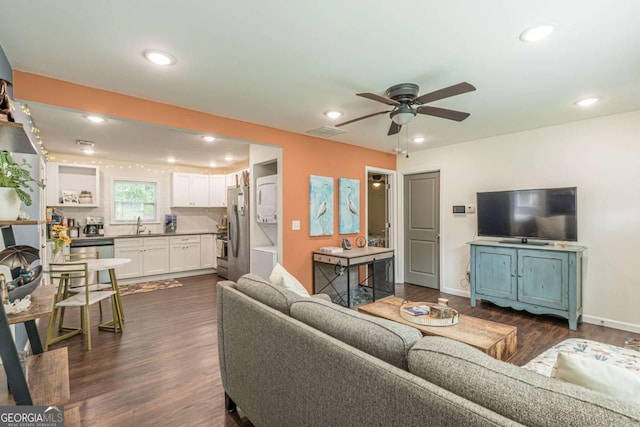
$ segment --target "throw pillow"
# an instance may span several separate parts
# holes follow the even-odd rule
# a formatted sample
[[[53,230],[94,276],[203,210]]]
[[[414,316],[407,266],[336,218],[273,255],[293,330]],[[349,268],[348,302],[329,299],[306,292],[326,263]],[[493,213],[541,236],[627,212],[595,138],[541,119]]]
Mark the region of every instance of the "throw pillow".
[[[274,267],[270,277],[270,280],[272,284],[277,286],[281,286],[297,294],[302,297],[309,297],[310,295],[304,286],[280,264],[276,263],[275,267]]]
[[[604,393],[616,398],[640,403],[640,375],[627,369],[595,359],[588,358],[577,354],[564,353],[560,352],[558,355],[556,364],[552,373],[554,377],[580,386]]]

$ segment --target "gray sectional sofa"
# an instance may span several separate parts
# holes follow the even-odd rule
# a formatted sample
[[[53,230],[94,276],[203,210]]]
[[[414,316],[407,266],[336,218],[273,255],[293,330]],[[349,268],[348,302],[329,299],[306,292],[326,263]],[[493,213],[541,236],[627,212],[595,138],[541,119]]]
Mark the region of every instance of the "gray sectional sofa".
[[[610,398],[603,394],[566,383],[493,359],[470,346],[443,338],[423,337],[416,329],[397,323],[364,315],[318,298],[302,298],[255,275],[245,275],[235,282],[225,281],[217,283],[218,346],[221,376],[227,399],[227,409],[233,410],[237,404],[255,426],[517,426],[640,426],[640,406]]]

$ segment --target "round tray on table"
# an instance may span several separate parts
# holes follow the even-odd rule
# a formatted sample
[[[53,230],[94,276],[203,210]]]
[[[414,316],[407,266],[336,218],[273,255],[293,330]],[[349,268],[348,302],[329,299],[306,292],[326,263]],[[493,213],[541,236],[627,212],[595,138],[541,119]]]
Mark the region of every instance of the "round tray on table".
[[[459,319],[459,313],[455,309],[434,303],[424,302],[403,302],[399,310],[402,318],[408,321],[419,325],[428,326],[435,326],[439,327],[446,326],[452,326],[458,323]],[[405,308],[410,307],[415,307],[418,306],[426,306],[431,307],[436,306],[449,308],[452,313],[452,317],[446,318],[441,318],[433,317],[431,313],[423,315],[413,315],[405,311]]]

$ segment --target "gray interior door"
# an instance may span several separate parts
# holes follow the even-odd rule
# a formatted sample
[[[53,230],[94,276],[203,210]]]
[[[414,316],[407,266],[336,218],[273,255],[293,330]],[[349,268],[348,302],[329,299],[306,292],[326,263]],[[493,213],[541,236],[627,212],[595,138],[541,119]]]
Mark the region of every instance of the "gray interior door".
[[[405,282],[422,286],[439,289],[439,193],[439,171],[410,175],[404,176],[404,229],[405,240],[404,251],[405,255],[404,276]]]

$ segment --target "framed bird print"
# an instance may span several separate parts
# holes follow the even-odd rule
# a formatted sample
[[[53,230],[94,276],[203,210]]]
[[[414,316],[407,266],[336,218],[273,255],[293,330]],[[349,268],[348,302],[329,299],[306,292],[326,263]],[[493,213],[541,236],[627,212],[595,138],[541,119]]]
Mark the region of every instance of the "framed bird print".
[[[360,229],[360,180],[344,178],[339,178],[339,234],[350,234],[359,233]]]
[[[333,204],[334,196],[334,182],[333,177],[327,177],[311,175],[309,188],[310,210],[310,223],[309,232],[310,236],[321,236],[334,234],[333,226],[334,222],[334,208]]]

